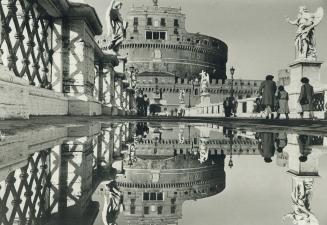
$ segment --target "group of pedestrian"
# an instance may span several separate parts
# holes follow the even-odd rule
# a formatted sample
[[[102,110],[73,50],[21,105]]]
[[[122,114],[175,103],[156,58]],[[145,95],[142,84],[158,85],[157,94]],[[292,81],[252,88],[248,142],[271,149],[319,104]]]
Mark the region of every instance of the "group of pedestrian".
[[[139,92],[139,93],[136,98],[137,111],[137,115],[140,116],[147,116],[148,112],[148,108],[150,103],[149,99],[146,94],[144,95],[143,96],[143,92]]]
[[[288,103],[289,99],[289,95],[285,88],[281,85],[277,88],[276,82],[273,81],[274,76],[270,75],[266,75],[266,80],[262,82],[260,87],[259,92],[261,99],[261,103],[265,111],[266,115],[266,119],[274,119],[274,113],[272,112],[277,112],[276,120],[280,118],[281,114],[285,114],[286,119],[289,119],[289,114],[290,112]],[[313,97],[314,93],[313,88],[309,83],[309,79],[304,76],[301,80],[302,85],[300,94],[298,99],[299,109],[299,113],[302,119],[305,111],[309,111],[309,117],[313,119],[314,118],[313,111]]]
[[[274,157],[276,150],[278,153],[282,153],[284,148],[287,146],[288,142],[287,136],[286,132],[273,133],[271,132],[259,132],[261,133],[256,133],[256,138],[258,141],[258,149],[265,162],[268,163],[272,162],[272,158]],[[297,138],[300,153],[299,160],[301,162],[306,162],[308,158],[308,155],[310,155],[312,151],[312,141],[314,138],[313,136],[303,135],[299,135]]]
[[[236,115],[238,103],[236,99],[232,96],[230,97],[226,97],[226,98],[223,103],[223,104],[224,109],[225,117],[229,117],[234,116],[234,117],[238,116]]]

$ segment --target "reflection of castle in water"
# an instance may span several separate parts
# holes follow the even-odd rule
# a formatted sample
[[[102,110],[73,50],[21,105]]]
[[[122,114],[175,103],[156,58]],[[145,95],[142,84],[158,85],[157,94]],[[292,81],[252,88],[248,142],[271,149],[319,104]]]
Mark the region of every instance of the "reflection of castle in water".
[[[226,181],[224,167],[226,154],[230,152],[230,146],[233,145],[234,151],[238,154],[258,154],[256,140],[252,140],[248,138],[236,137],[232,139],[221,129],[210,127],[204,124],[195,126],[191,125],[187,126],[183,125],[178,126],[166,124],[147,124],[143,123],[136,126],[137,129],[142,129],[136,131],[135,142],[125,155],[123,162],[123,168],[124,174],[116,179],[119,189],[123,193],[125,210],[123,215],[128,224],[178,224],[178,220],[182,218],[182,206],[185,201],[206,198],[218,194],[224,190]]]
[[[192,155],[180,155],[173,157],[159,155],[155,157],[143,156],[137,156],[137,160],[133,165],[125,167],[125,176],[117,178],[117,182],[120,189],[123,192],[125,209],[124,215],[129,224],[177,224],[182,215],[182,205],[184,201],[188,200],[204,198],[217,194],[224,190],[225,186],[224,155],[210,156],[208,161],[202,164]]]

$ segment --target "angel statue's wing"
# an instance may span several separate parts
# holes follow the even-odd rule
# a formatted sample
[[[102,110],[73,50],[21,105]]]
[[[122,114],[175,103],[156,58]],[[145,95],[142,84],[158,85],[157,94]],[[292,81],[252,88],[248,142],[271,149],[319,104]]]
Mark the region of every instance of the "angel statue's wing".
[[[321,8],[320,6],[314,14],[314,26],[318,25],[321,21],[324,15],[324,11],[322,7]]]

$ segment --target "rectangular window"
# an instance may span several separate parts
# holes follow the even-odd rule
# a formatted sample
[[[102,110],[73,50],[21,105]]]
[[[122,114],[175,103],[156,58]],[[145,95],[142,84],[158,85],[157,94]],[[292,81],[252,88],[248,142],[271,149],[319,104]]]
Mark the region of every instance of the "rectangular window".
[[[130,209],[130,214],[135,214],[135,206],[131,206]]]
[[[147,19],[147,24],[148,26],[152,26],[152,18],[150,17],[148,18]]]
[[[179,27],[179,23],[178,19],[174,19],[174,25],[175,27]]]
[[[144,208],[144,214],[149,214],[149,207],[147,206],[145,207]]]
[[[156,200],[156,193],[151,193],[150,198],[150,200]]]
[[[176,203],[176,199],[174,198],[171,199],[171,204],[175,204]]]
[[[133,32],[136,33],[138,32],[138,27],[136,26],[134,26]]]
[[[161,18],[161,26],[164,27],[166,26],[166,23],[165,18]]]
[[[171,214],[175,214],[176,211],[176,207],[175,206],[171,206]]]
[[[166,40],[166,32],[160,32],[160,39],[162,40]]]
[[[162,214],[163,208],[163,206],[158,206],[157,212],[158,214]]]
[[[144,201],[148,201],[149,199],[149,193],[143,193],[143,199]]]
[[[152,32],[150,31],[146,31],[146,38],[147,40],[151,40],[152,38]]]
[[[159,38],[159,32],[153,32],[153,38],[154,40],[158,40]]]
[[[138,26],[138,17],[134,17],[133,25],[136,26]]]
[[[157,200],[159,201],[163,201],[163,193],[157,193]]]

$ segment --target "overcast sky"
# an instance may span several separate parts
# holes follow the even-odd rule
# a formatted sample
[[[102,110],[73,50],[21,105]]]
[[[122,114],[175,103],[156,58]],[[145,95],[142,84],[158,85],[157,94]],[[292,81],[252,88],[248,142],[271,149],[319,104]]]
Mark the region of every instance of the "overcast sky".
[[[318,6],[322,6],[327,10],[327,0],[159,0],[159,5],[166,6],[182,7],[182,11],[187,15],[186,27],[189,32],[198,32],[218,38],[225,42],[229,48],[228,63],[227,68],[233,66],[236,68],[235,77],[247,79],[263,79],[265,75],[269,73],[276,74],[279,69],[287,67],[294,59],[294,40],[296,27],[285,22],[285,16],[289,16],[291,19],[296,18],[299,6],[306,5],[310,11],[315,11]],[[327,61],[327,19],[326,16],[316,30],[316,35],[318,51],[318,59],[322,61]],[[99,0],[85,0],[85,2],[96,8],[104,27],[106,27],[104,16],[107,7],[111,1]],[[152,5],[152,0],[121,0],[124,3],[122,13],[125,14],[132,4],[137,5]],[[327,62],[323,66],[322,75],[327,77]],[[229,70],[227,74],[229,78]]]

